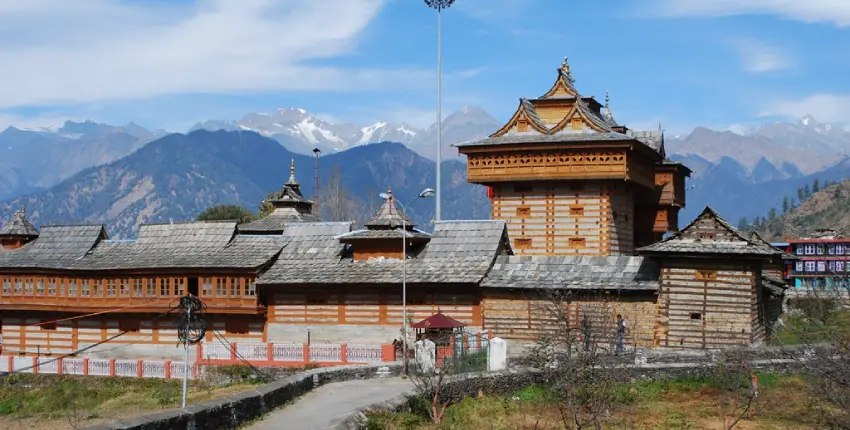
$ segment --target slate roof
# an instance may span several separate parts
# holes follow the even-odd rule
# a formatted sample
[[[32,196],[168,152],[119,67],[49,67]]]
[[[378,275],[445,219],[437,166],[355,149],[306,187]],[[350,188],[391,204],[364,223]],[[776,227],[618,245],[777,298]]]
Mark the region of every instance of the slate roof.
[[[435,223],[435,230],[429,243],[417,258],[409,258],[405,265],[407,283],[477,283],[485,276],[498,252],[509,252],[505,241],[506,237],[505,221],[443,221]],[[293,250],[291,243],[286,246],[277,262],[258,279],[258,284],[354,284],[364,283],[381,284],[387,283],[400,284],[402,277],[402,260],[378,258],[364,261],[355,261],[342,253],[342,247],[334,237],[339,235],[322,234],[303,246],[316,246],[316,251],[311,258],[292,259],[287,253]]]
[[[290,224],[282,235],[286,242],[286,246],[282,252],[279,260],[269,271],[281,270],[281,266],[286,266],[297,263],[297,260],[302,260],[310,264],[326,261],[337,262],[341,257],[346,245],[339,243],[336,237],[351,230],[351,222],[318,222],[314,223],[308,223]]]
[[[525,112],[527,117],[539,127],[545,130],[549,130],[547,126],[542,120],[539,116],[534,106],[529,100],[524,98],[520,98],[520,102]]]
[[[352,240],[369,239],[396,239],[400,240],[403,236],[412,239],[427,240],[432,237],[429,233],[414,229],[408,230],[399,229],[381,230],[372,230],[366,229],[358,230],[343,234],[337,237],[340,241],[347,242]]]
[[[713,255],[723,254],[740,256],[781,257],[782,251],[767,244],[754,241],[746,237],[710,207],[706,206],[702,213],[691,223],[681,230],[668,238],[650,245],[638,248],[637,252],[641,254],[672,254]],[[697,224],[707,221],[716,223],[717,228],[726,230],[730,239],[719,238],[715,239],[701,239],[696,236]]]
[[[30,268],[59,269],[70,268],[99,242],[108,238],[103,225],[82,225],[80,226],[43,226],[38,239],[14,250],[8,250],[0,254],[0,268],[8,268],[25,269]]]
[[[390,188],[387,192],[387,197],[378,212],[365,226],[370,229],[379,228],[399,228],[403,225],[410,229],[414,227],[414,223],[397,207],[395,199]]]
[[[146,241],[103,241],[83,259],[72,267],[77,270],[92,271],[113,270],[168,269],[186,268],[199,269],[213,268],[256,269],[266,264],[279,253],[286,243],[281,236],[262,236],[240,235],[223,244],[217,240],[210,240],[200,237],[196,240],[188,239],[182,244]],[[198,223],[189,223],[192,225],[183,225],[187,231]],[[200,231],[212,231],[201,226]]]
[[[40,234],[38,231],[28,219],[25,214],[24,210],[17,210],[14,214],[10,221],[1,227],[0,228],[0,236],[32,237],[36,237]]]
[[[285,230],[285,226],[291,223],[309,222],[313,222],[317,221],[315,215],[310,211],[300,211],[292,207],[287,207],[283,208],[277,208],[267,216],[254,221],[237,226],[240,233],[273,234],[280,234]]]
[[[792,253],[788,253],[783,249],[776,246],[765,240],[756,232],[752,231],[749,238],[753,241],[770,247],[782,253],[783,260],[799,260],[800,257]]]
[[[627,134],[648,146],[666,158],[666,151],[664,145],[664,136],[662,130],[652,131],[644,131],[628,130]]]
[[[600,257],[582,256],[499,256],[490,271],[481,283],[481,287],[500,288],[541,289],[562,288],[581,289],[656,290],[658,286],[659,267],[653,260],[635,256],[604,256]]]
[[[762,276],[762,286],[772,294],[779,297],[783,296],[785,293],[785,291],[788,287],[786,283],[782,280],[766,276]]]

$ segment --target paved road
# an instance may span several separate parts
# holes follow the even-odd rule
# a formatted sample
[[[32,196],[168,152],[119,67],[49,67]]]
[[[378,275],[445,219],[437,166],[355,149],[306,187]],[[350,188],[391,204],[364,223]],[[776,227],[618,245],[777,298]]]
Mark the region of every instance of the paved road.
[[[404,393],[412,392],[414,386],[409,380],[400,378],[391,378],[387,379],[356,380],[330,384],[322,386],[297,399],[294,403],[276,410],[266,415],[263,419],[248,427],[248,430],[316,430],[332,429],[334,425],[358,410],[373,404],[388,400]]]

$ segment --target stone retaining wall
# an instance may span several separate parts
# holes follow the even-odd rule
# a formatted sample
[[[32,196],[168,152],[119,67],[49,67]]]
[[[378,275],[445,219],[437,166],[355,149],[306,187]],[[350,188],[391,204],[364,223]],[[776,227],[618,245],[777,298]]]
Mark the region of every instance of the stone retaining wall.
[[[263,415],[287,403],[317,387],[325,384],[350,380],[376,378],[379,368],[386,367],[389,371],[387,377],[398,376],[401,372],[401,365],[397,363],[385,365],[353,365],[314,369],[289,376],[253,390],[239,393],[230,396],[193,405],[185,409],[173,409],[151,414],[90,427],[87,430],[165,430],[188,429],[196,430],[231,429]]]

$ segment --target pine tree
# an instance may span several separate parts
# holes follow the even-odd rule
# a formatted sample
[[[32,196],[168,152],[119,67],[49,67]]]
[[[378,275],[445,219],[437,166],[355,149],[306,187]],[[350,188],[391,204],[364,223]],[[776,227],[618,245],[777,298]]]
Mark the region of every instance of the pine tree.
[[[818,179],[814,179],[812,186],[812,193],[815,193],[819,191],[820,190],[819,181]]]
[[[750,229],[747,218],[746,217],[742,217],[738,222],[737,224],[737,228],[742,231],[746,231]]]
[[[772,221],[776,219],[776,210],[775,208],[771,208],[768,213],[768,218],[771,222]]]
[[[802,202],[805,200],[805,196],[804,189],[801,187],[797,189],[797,192],[798,202]]]
[[[811,195],[812,194],[810,188],[808,184],[807,183],[804,187],[804,193],[805,199],[808,199]]]
[[[788,196],[786,196],[783,198],[782,207],[782,213],[784,214],[788,213],[788,212],[790,208],[790,200]]]

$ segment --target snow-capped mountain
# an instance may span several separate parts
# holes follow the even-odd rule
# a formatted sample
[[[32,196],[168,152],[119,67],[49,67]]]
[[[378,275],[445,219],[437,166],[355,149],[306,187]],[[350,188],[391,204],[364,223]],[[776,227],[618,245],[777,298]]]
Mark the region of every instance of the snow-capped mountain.
[[[360,126],[349,123],[341,123],[335,124],[312,115],[302,108],[283,108],[271,113],[251,113],[236,121],[209,121],[195,125],[192,130],[200,129],[215,130],[244,130],[253,131],[276,140],[292,152],[308,154],[316,147],[326,153],[340,151],[356,146],[375,142],[390,141],[408,144],[422,131],[406,124],[392,124],[385,121],[366,126]]]
[[[300,108],[284,108],[271,113],[251,113],[236,121],[209,121],[195,125],[192,129],[222,130],[250,130],[276,140],[289,150],[298,153],[307,154],[317,147],[324,153],[340,151],[353,147],[370,143],[389,141],[402,143],[421,155],[434,160],[436,153],[436,123],[425,129],[419,129],[404,123],[396,124],[384,121],[364,126],[347,123],[333,123],[319,118]],[[457,156],[457,150],[450,145],[485,137],[502,125],[485,111],[479,108],[467,106],[451,114],[443,121],[442,140],[444,158]]]

